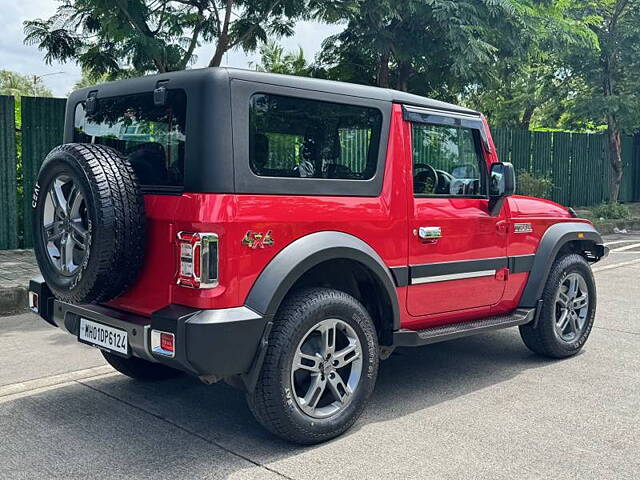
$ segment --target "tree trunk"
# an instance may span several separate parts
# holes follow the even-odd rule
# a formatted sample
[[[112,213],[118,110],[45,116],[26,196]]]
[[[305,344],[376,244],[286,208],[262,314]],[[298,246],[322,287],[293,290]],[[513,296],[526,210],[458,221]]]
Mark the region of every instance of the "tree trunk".
[[[223,57],[227,50],[228,44],[228,40],[221,38],[218,41],[217,47],[213,57],[209,63],[208,67],[220,67]]]
[[[520,123],[520,127],[525,130],[529,130],[530,128],[533,115],[535,113],[536,107],[531,105],[526,107],[524,112]]]
[[[608,154],[612,171],[612,177],[610,187],[610,202],[618,202],[619,198],[621,182],[623,174],[623,165],[621,155],[621,134],[619,124],[614,112],[609,111],[606,115],[606,119],[608,128]],[[602,57],[603,77],[602,75],[603,89],[603,95],[605,99],[609,98],[615,95],[615,90],[616,84],[614,74],[614,64],[615,60],[610,52],[603,51]]]
[[[234,0],[227,0],[226,3],[224,19],[220,28],[216,50],[208,65],[210,67],[219,67],[222,61],[224,55],[229,49],[229,44],[230,40],[229,35],[229,28],[233,5],[234,5]]]
[[[607,116],[608,128],[608,134],[609,156],[610,162],[612,169],[612,176],[610,188],[610,202],[618,202],[620,193],[621,183],[623,175],[623,166],[621,154],[621,135],[619,127],[615,118],[612,114]]]
[[[389,88],[390,84],[390,77],[389,64],[390,56],[389,52],[381,53],[378,64],[376,83],[378,87]]]
[[[412,68],[410,62],[406,61],[401,61],[403,62],[399,62],[398,79],[397,89],[405,92],[408,91],[408,82],[412,74]]]

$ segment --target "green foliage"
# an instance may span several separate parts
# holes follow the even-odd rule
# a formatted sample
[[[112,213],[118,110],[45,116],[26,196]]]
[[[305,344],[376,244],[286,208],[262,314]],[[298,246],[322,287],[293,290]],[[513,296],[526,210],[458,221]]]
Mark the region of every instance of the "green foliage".
[[[283,47],[274,41],[269,41],[260,48],[260,53],[261,59],[259,64],[254,67],[257,71],[300,76],[307,76],[310,68],[306,61],[303,50],[300,46],[297,52],[285,52]]]
[[[196,60],[193,50],[203,42],[216,42],[216,47],[209,62],[210,66],[218,66],[227,50],[238,47],[248,51],[254,50],[270,36],[292,35],[294,20],[304,14],[305,3],[293,0],[60,0],[60,4],[54,15],[47,19],[35,19],[24,22],[25,43],[36,45],[45,52],[44,60],[48,63],[55,61],[76,61],[88,75],[95,77],[106,75],[110,78],[119,77],[123,70],[141,74],[185,69]]]
[[[26,96],[53,97],[52,92],[42,83],[42,77],[35,75],[29,76],[6,70],[0,70],[0,95],[5,95],[17,97]]]
[[[618,203],[604,203],[592,209],[592,214],[594,218],[598,219],[613,220],[623,219],[627,219],[631,217],[631,213],[628,207],[622,204]]]
[[[317,16],[324,20],[341,20],[349,23],[344,32],[326,39],[319,63],[327,77],[373,84],[426,94],[439,93],[440,98],[448,92],[461,91],[462,86],[483,74],[494,61],[498,50],[493,40],[500,31],[517,44],[519,34],[512,24],[518,17],[517,2],[510,0],[431,0],[427,2],[423,0],[335,0],[312,2]]]
[[[548,176],[544,175],[537,175],[524,171],[518,174],[516,183],[518,192],[519,194],[529,196],[547,199],[551,198],[554,186],[552,179]]]

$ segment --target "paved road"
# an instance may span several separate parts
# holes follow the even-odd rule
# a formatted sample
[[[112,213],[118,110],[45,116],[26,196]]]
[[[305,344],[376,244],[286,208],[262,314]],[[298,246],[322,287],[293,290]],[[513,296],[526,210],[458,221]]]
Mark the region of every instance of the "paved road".
[[[611,246],[622,249],[598,266],[599,303],[596,327],[582,354],[566,361],[549,361],[536,357],[523,346],[516,331],[509,330],[418,349],[401,350],[382,364],[379,381],[369,409],[349,434],[318,447],[300,448],[280,442],[263,431],[249,415],[242,394],[225,385],[205,386],[189,378],[152,384],[138,383],[112,372],[98,352],[47,326],[30,314],[0,318],[0,479],[123,477],[208,478],[374,479],[378,478],[491,479],[535,478],[546,479],[638,479],[640,470],[640,238]]]

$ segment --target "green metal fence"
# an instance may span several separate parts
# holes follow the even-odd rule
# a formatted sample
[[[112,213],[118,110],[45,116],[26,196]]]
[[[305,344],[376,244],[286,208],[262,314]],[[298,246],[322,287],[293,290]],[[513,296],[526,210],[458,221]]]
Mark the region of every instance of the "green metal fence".
[[[17,228],[17,183],[16,179],[17,161],[15,119],[15,106],[14,97],[0,96],[0,249],[10,249],[18,247]]]
[[[0,96],[0,249],[32,246],[33,240],[31,225],[31,202],[34,183],[41,163],[50,149],[62,142],[64,119],[65,99],[23,97],[19,100],[9,97]],[[605,134],[589,134],[523,131],[507,129],[494,129],[493,134],[500,160],[513,162],[518,172],[524,171],[551,178],[554,185],[552,199],[567,206],[591,206],[608,200],[611,172],[607,155],[607,139]],[[620,200],[624,202],[640,200],[640,136],[624,137],[622,143],[624,174]],[[368,132],[353,131],[340,138],[344,159],[354,168],[366,158],[365,151],[369,141]],[[16,102],[21,102],[22,120],[21,135],[17,135],[15,113]]]
[[[55,146],[61,144],[63,139],[64,113],[66,99],[54,98],[24,97],[17,99],[6,96],[0,96],[0,249],[28,248],[33,246],[31,207],[33,188],[40,166],[47,153]],[[18,105],[21,111],[21,124],[20,133],[16,128],[16,109]]]
[[[607,146],[607,136],[603,134],[594,134],[520,131],[508,129],[495,129],[493,135],[499,157],[502,161],[511,161],[518,172],[526,171],[538,176],[545,176],[551,179],[553,184],[552,200],[570,206],[592,206],[609,200],[611,172]],[[624,202],[636,201],[640,199],[640,172],[639,143],[631,136],[624,136],[622,140],[622,154],[624,166],[624,172],[619,201]]]
[[[31,216],[33,189],[41,163],[51,149],[63,142],[64,118],[66,99],[50,98],[22,97],[22,159],[24,196],[22,208],[24,213],[23,242],[24,248],[29,248],[33,246],[33,237]]]

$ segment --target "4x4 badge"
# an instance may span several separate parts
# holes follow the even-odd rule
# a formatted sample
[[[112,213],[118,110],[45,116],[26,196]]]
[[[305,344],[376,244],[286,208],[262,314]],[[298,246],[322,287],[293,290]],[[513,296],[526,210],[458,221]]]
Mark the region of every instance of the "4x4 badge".
[[[260,232],[256,232],[248,231],[242,240],[242,245],[246,246],[252,249],[263,248],[266,246],[274,246],[274,241],[272,237],[272,232],[268,231],[264,234]]]

